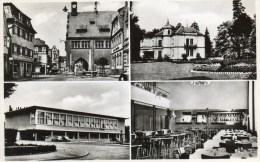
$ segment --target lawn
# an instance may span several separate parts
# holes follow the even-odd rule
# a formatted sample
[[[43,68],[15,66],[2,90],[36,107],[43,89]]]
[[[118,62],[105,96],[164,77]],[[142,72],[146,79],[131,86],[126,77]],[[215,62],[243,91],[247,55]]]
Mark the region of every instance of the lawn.
[[[198,73],[193,73],[189,72],[193,69],[194,65],[191,63],[186,63],[182,64],[166,62],[154,62],[152,63],[137,63],[131,64],[131,79],[134,80],[177,80],[175,79],[182,80],[208,80],[215,79],[213,80],[236,79],[247,79],[249,76],[249,74],[218,74]]]

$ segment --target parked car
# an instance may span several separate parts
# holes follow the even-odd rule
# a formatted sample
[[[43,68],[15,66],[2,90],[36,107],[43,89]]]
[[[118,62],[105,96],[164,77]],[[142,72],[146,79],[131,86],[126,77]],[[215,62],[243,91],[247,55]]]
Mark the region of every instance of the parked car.
[[[50,73],[51,75],[60,74],[62,73],[60,69],[56,68],[54,68],[50,70]]]
[[[70,138],[66,136],[62,136],[62,140],[65,142],[70,142],[71,140],[72,139],[68,139]]]
[[[56,136],[52,138],[52,141],[57,142],[62,142],[63,141],[62,136]]]

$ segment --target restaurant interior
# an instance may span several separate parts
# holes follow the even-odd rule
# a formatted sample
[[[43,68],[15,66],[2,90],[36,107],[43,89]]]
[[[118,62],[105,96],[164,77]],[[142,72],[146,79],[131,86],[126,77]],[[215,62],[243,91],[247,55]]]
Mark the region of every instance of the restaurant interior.
[[[254,98],[255,94],[255,85],[253,81],[231,81],[227,82],[221,81],[187,81],[183,82],[132,82],[131,89],[131,158],[134,159],[246,159],[257,158],[258,145],[257,144],[257,128],[255,102]]]

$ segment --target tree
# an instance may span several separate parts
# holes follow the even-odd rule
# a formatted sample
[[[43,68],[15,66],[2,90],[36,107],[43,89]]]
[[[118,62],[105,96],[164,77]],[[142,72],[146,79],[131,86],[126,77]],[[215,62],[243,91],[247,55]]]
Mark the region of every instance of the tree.
[[[175,28],[177,31],[181,26],[182,28],[182,24],[180,23],[178,23]]]
[[[98,64],[96,65],[101,66],[100,76],[101,75],[102,76],[106,76],[105,70],[105,66],[108,65],[109,65],[108,60],[108,59],[104,57],[100,57],[100,58],[95,60],[95,64]]]
[[[249,43],[248,41],[250,49],[250,50],[253,55],[257,54],[256,53],[256,15],[254,15],[254,18],[252,24],[252,30],[249,37]]]
[[[8,98],[16,91],[15,88],[16,86],[17,88],[17,84],[13,83],[4,83],[4,98]]]
[[[154,35],[161,31],[161,29],[156,29],[155,27],[152,31],[144,32],[144,37],[147,37],[152,38],[150,37],[156,36]]]
[[[143,40],[144,32],[144,30],[141,30],[140,26],[137,24],[139,20],[137,16],[134,16],[132,13],[130,16],[130,30],[131,28],[130,36],[131,40],[130,38],[130,48],[131,58],[131,62],[136,61],[138,61],[140,57],[140,41]]]
[[[206,27],[205,36],[205,49],[206,57],[210,57],[211,56],[212,46],[212,42],[211,42],[209,33],[207,28]]]
[[[199,27],[197,22],[194,21],[191,25],[190,27],[192,27],[199,31]]]
[[[233,0],[233,20],[237,19],[238,18],[240,14],[244,13],[245,8],[242,4],[241,0]]]

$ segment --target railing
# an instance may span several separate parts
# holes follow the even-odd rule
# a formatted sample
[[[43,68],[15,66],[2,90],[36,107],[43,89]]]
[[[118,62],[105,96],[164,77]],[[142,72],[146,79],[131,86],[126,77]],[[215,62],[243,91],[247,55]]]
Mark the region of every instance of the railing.
[[[197,45],[195,44],[186,44],[188,45],[184,44],[184,48],[197,48]]]

